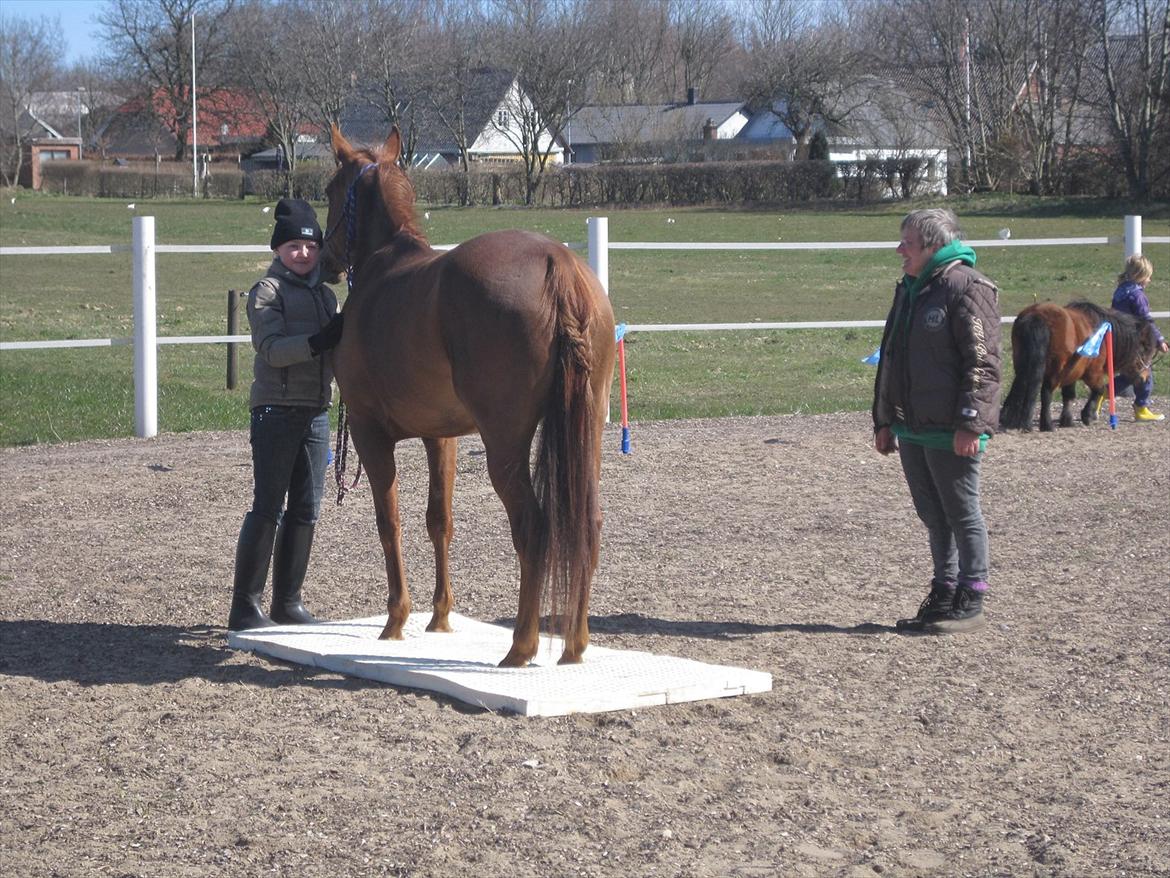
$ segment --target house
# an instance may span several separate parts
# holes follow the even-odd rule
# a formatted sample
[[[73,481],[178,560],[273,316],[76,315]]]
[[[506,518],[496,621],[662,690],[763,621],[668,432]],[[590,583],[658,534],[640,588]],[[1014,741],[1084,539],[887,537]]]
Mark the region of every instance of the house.
[[[472,162],[506,162],[519,160],[522,156],[519,145],[522,141],[519,121],[535,112],[517,77],[509,71],[496,68],[481,68],[471,72],[465,84],[466,97],[463,110],[468,159]],[[397,108],[405,146],[411,149],[411,166],[425,168],[457,165],[460,161],[460,147],[443,114],[435,105],[435,98],[418,88],[418,97],[406,100]],[[342,111],[340,125],[342,132],[352,144],[373,147],[383,143],[392,125],[384,110],[378,107],[370,90],[358,92]],[[549,149],[551,163],[563,161],[563,149],[559,141],[554,142],[550,135],[544,133],[539,144],[541,149]],[[413,90],[404,88],[401,93],[408,94]]]
[[[150,99],[136,98],[123,102],[98,129],[93,142],[103,157],[144,160],[169,159],[175,155],[177,142],[169,122],[173,123],[176,113],[168,95],[158,89]],[[198,121],[197,130],[189,129],[186,136],[187,146],[197,145],[200,151],[216,158],[236,161],[263,145],[268,126],[251,100],[244,93],[225,90],[210,91],[197,94]]]
[[[831,122],[818,121],[813,127],[824,134],[829,147],[829,160],[838,163],[838,175],[848,174],[867,161],[897,159],[921,161],[921,178],[916,185],[918,193],[947,194],[948,141],[936,118],[936,110],[926,102],[914,99],[909,91],[890,78],[869,75],[844,93],[839,100],[840,120]],[[789,158],[796,158],[797,140],[783,120],[785,108],[782,100],[768,107],[759,109],[740,133],[740,139],[789,145]]]
[[[682,103],[625,105],[584,105],[572,115],[565,133],[574,161],[578,163],[657,160],[678,152],[680,146],[705,141],[731,140],[737,137],[750,118],[744,101],[699,102],[695,89],[688,89],[688,100]]]

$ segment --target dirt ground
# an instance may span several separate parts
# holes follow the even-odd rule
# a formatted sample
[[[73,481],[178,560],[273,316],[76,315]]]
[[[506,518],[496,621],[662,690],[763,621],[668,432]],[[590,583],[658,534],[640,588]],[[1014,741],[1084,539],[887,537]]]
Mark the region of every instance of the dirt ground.
[[[930,579],[925,533],[913,513],[897,463],[870,450],[867,414],[634,424],[634,454],[620,456],[616,428],[607,433],[604,469],[605,536],[590,615],[595,642],[765,670],[775,679],[772,693],[617,713],[546,719],[492,714],[434,695],[334,675],[226,649],[225,628],[235,536],[251,490],[246,433],[196,434],[0,451],[5,489],[0,497],[0,867],[6,876],[375,876],[1166,875],[1170,869],[1170,576],[1170,423],[1136,425],[1123,405],[1120,426],[995,437],[984,467],[984,496],[994,555],[989,630],[951,639],[896,635],[893,620],[914,611]],[[460,442],[453,558],[458,612],[509,624],[516,610],[516,564],[477,438]],[[305,599],[318,615],[343,619],[384,612],[384,573],[366,488],[324,509]],[[433,569],[422,516],[426,460],[417,441],[400,447],[406,546],[416,605],[428,605]]]

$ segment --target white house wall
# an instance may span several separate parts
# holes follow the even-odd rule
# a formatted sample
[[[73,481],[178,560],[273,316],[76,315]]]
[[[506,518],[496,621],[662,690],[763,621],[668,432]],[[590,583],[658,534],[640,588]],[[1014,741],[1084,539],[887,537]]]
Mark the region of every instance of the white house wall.
[[[734,138],[741,132],[748,122],[748,116],[742,112],[737,111],[717,127],[717,140],[730,139]]]
[[[514,110],[519,107],[526,113],[532,112],[532,104],[521,91],[517,82],[513,81],[504,97],[492,112],[487,124],[477,136],[469,149],[469,155],[475,158],[519,158],[521,154],[518,145],[523,140]],[[552,137],[545,132],[538,140],[539,149],[543,153],[552,144],[550,162],[557,163],[563,161],[563,151],[559,143],[555,143]],[[499,130],[497,120],[501,112],[507,113],[508,124],[503,126],[507,131]]]

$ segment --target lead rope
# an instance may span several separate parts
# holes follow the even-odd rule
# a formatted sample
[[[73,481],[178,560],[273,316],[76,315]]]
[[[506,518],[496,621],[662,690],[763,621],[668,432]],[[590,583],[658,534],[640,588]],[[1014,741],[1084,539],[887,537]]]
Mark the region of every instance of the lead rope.
[[[338,424],[334,455],[335,476],[338,490],[336,504],[341,506],[347,493],[357,486],[362,474],[362,465],[360,459],[355,455],[357,462],[357,471],[351,484],[346,484],[345,473],[347,468],[349,445],[349,434],[348,415],[343,401],[338,403]]]
[[[338,490],[336,504],[341,506],[345,497],[360,481],[363,469],[360,457],[355,454],[357,465],[356,473],[352,482],[347,487],[345,475],[348,463],[349,441],[348,414],[343,400],[338,402],[338,423],[334,454],[335,477]],[[355,273],[352,263],[352,243],[356,235],[356,189],[357,183],[367,170],[376,166],[372,163],[364,166],[349,187],[343,209],[343,217],[346,223],[347,237],[346,245],[347,267],[347,294],[352,295]]]

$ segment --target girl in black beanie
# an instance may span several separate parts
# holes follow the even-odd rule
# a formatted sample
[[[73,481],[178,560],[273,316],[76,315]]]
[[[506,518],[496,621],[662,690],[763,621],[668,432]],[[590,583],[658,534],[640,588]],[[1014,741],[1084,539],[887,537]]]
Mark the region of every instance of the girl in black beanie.
[[[254,489],[252,506],[244,520],[237,544],[233,594],[227,627],[234,630],[318,621],[302,605],[302,591],[322,496],[329,444],[328,410],[332,397],[332,350],[341,338],[342,320],[333,291],[322,282],[319,261],[323,235],[312,207],[303,200],[285,198],[277,204],[271,244],[275,256],[265,276],[249,292],[247,310],[255,356],[250,401]],[[260,606],[271,559],[273,571],[273,598],[268,615]]]

